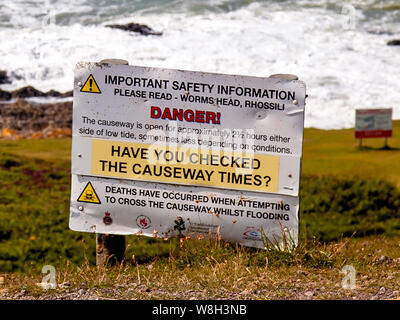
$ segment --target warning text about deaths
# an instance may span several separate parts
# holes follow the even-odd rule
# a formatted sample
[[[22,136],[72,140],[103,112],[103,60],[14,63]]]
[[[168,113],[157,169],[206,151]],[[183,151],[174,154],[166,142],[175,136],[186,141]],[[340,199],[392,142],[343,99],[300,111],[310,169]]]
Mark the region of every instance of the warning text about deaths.
[[[217,217],[229,216],[238,219],[252,219],[284,221],[289,221],[292,215],[293,208],[291,204],[281,201],[269,201],[253,200],[242,198],[227,197],[185,193],[176,191],[156,190],[143,189],[132,187],[109,185],[105,185],[104,194],[104,203],[109,204],[118,205],[155,210],[161,209],[178,215],[182,212],[203,214],[208,215],[213,215]]]

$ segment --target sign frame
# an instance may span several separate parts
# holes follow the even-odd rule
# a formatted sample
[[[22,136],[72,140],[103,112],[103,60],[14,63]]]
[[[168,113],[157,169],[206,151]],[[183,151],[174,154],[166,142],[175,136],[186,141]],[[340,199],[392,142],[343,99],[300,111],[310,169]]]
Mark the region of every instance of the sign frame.
[[[306,93],[305,83],[292,79],[252,77],[157,68],[140,67],[124,65],[116,65],[108,63],[78,63],[75,71],[73,113],[73,136],[71,156],[71,167],[72,179],[70,229],[78,231],[117,234],[135,234],[139,233],[149,236],[157,236],[168,237],[168,232],[162,230],[162,223],[156,228],[143,227],[158,219],[144,214],[150,209],[135,208],[133,216],[129,218],[129,213],[132,209],[113,208],[109,202],[102,200],[108,197],[102,187],[110,184],[118,188],[129,186],[138,190],[144,188],[181,190],[181,194],[190,193],[203,197],[207,194],[218,194],[227,201],[233,202],[242,197],[258,199],[259,203],[273,201],[284,204],[291,203],[290,214],[294,223],[286,226],[280,222],[281,241],[285,234],[297,244],[298,230],[298,222],[299,190],[304,124],[304,112]],[[204,90],[195,96],[202,97],[206,96],[205,91],[210,90],[209,98],[211,95],[211,87],[223,79],[228,79],[229,84],[227,88],[234,87],[238,88],[247,81],[257,84],[256,88],[262,87],[264,83],[272,84],[273,89],[269,91],[272,96],[278,87],[284,87],[288,93],[290,89],[297,90],[296,99],[288,100],[283,104],[286,118],[297,134],[288,135],[280,134],[284,132],[276,125],[276,139],[281,139],[283,145],[287,143],[291,152],[290,156],[279,156],[279,173],[276,177],[279,182],[277,188],[271,191],[259,191],[245,187],[241,189],[213,184],[201,184],[181,183],[171,180],[159,181],[121,175],[122,169],[115,175],[100,173],[92,169],[94,161],[109,161],[109,171],[114,159],[106,159],[104,154],[100,156],[105,160],[96,158],[102,149],[107,151],[115,150],[117,142],[132,150],[138,149],[138,144],[143,144],[147,147],[162,148],[162,144],[154,143],[150,144],[130,138],[96,135],[96,131],[108,129],[99,124],[99,119],[104,119],[109,111],[112,115],[108,123],[122,122],[129,117],[122,117],[131,106],[142,106],[142,110],[149,110],[152,105],[164,106],[159,100],[167,101],[168,94],[172,95],[171,90],[158,90],[153,91],[146,88],[135,88],[136,96],[128,99],[115,96],[118,89],[127,91],[126,87],[115,86],[110,89],[107,82],[107,73],[114,72],[118,77],[108,78],[113,80],[125,76],[125,86],[128,69],[132,79],[143,79],[144,75],[149,75],[162,84],[172,84],[175,76],[180,81],[181,85],[190,86],[190,90]],[[229,107],[233,107],[236,101],[240,101],[241,106],[235,110],[245,118],[252,119],[256,129],[260,130],[262,121],[278,122],[282,126],[286,125],[276,114],[278,107],[274,109],[260,110],[256,109],[245,112],[241,111],[246,99],[234,99],[232,93],[226,101],[233,101]],[[263,235],[250,232],[254,237],[241,240],[227,234],[227,225],[232,225],[250,228],[257,228],[260,224],[247,225],[229,217],[230,221],[223,219],[225,224],[219,230],[225,239],[256,247],[263,247],[265,242],[259,243]],[[225,106],[213,105],[209,103],[204,105],[197,104],[201,114],[198,119],[204,120],[204,115],[208,110],[211,120],[216,119],[218,111],[223,122],[227,118],[242,129],[247,127],[243,120],[230,115]],[[85,181],[87,187],[90,183],[101,203],[89,202],[83,203],[76,200],[84,194],[81,181]],[[278,99],[254,99],[254,104],[261,104],[276,107],[285,93],[277,94]],[[82,91],[83,85],[87,86],[88,79],[92,79],[96,87],[95,92]],[[177,109],[190,108],[191,103],[176,103],[172,100]],[[161,120],[148,117],[146,124],[156,126]],[[172,219],[183,216],[190,219],[186,211],[181,211],[181,215],[170,214]],[[144,98],[144,92],[158,93],[160,95],[151,100],[148,95]],[[211,121],[205,125],[221,132],[216,123]],[[123,131],[130,133],[129,137],[134,137],[137,131],[122,129],[121,136]],[[223,152],[230,152],[238,158],[234,150],[223,147]],[[145,221],[140,225],[133,226],[132,220]],[[197,129],[201,127],[197,123],[185,128]],[[197,145],[198,150],[210,150],[214,147],[207,148]],[[178,92],[175,98],[180,97],[188,91]],[[263,152],[265,156],[272,157],[275,153]],[[150,203],[150,198],[143,197],[143,201]],[[255,146],[262,146],[262,141],[257,141]],[[208,216],[220,216],[211,211]],[[207,156],[200,152],[198,158]],[[290,167],[289,172],[280,169]],[[246,154],[243,148],[239,153]],[[267,238],[271,240],[270,235],[267,231]],[[141,117],[138,109],[136,116]],[[120,115],[114,108],[120,109]],[[249,160],[243,160],[248,166]],[[109,131],[114,131],[109,124]],[[189,81],[191,77],[198,80]],[[266,159],[257,161],[265,163]],[[267,135],[271,140],[273,135]],[[140,219],[140,215],[147,218]],[[78,110],[84,110],[83,114]],[[99,148],[93,148],[97,144]],[[132,76],[137,73],[137,77]],[[111,147],[106,147],[111,143]],[[216,150],[221,152],[221,148]]]

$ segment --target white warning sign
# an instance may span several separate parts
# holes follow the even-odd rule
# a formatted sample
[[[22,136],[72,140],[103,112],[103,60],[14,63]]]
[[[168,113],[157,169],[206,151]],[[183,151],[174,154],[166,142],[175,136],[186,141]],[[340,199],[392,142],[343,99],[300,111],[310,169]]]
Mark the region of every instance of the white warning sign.
[[[265,78],[97,63],[79,63],[75,71],[75,83],[73,117],[72,164],[73,177],[71,211],[70,225],[73,230],[127,234],[139,232],[150,235],[154,232],[168,236],[178,233],[197,232],[219,228],[226,239],[260,245],[255,238],[264,234],[269,238],[279,237],[284,231],[297,236],[298,221],[297,217],[304,121],[305,85],[302,81],[277,78]],[[89,181],[102,205],[88,201],[84,204],[76,200]],[[161,190],[179,190],[179,195],[198,194],[204,201],[186,196],[174,199],[163,198]],[[113,224],[103,224],[104,212],[108,212],[112,218]],[[128,185],[139,194],[123,194]],[[98,90],[101,94],[86,94]],[[139,192],[143,187],[148,194]],[[240,197],[251,202],[239,201]],[[83,214],[78,208],[83,206]]]

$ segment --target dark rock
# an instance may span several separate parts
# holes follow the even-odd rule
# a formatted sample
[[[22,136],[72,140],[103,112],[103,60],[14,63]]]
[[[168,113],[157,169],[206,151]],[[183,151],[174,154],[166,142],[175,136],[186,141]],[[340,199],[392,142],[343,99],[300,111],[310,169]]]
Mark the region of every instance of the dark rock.
[[[64,93],[62,93],[58,91],[54,90],[51,90],[47,92],[46,91],[45,96],[50,97],[64,98],[68,97],[72,97],[73,95],[73,91],[68,91]]]
[[[64,98],[69,97],[73,97],[73,91],[71,90],[72,91],[68,91],[64,93],[62,93],[60,97]]]
[[[380,263],[384,263],[390,260],[387,256],[384,255],[380,257],[378,261]]]
[[[7,72],[3,70],[0,70],[0,84],[4,84],[11,83],[11,82],[7,75]]]
[[[12,92],[12,97],[16,99],[19,98],[42,97],[46,96],[47,95],[31,86],[27,86],[16,90]]]
[[[389,42],[388,40],[387,45],[392,46],[400,46],[400,39],[395,39],[390,41]]]
[[[122,25],[118,24],[106,25],[106,27],[120,29],[126,31],[136,32],[146,36],[149,35],[154,35],[161,36],[163,32],[157,32],[153,30],[153,29],[146,25],[133,23],[127,23],[129,24]]]
[[[67,288],[65,287],[69,287],[72,285],[68,282],[64,282],[59,285],[61,287]]]
[[[393,35],[393,32],[386,30],[368,30],[367,32],[371,34],[378,35]]]
[[[73,95],[73,91],[68,91],[64,93],[55,90],[51,90],[47,92],[43,92],[31,86],[28,86],[15,90],[11,92],[5,91],[0,89],[0,101],[7,101],[13,99],[11,98],[17,99],[21,98],[42,97],[52,97],[61,98],[72,97]]]
[[[45,95],[49,97],[61,97],[62,95],[63,94],[59,92],[54,90],[51,90],[45,93]]]
[[[4,91],[0,89],[0,101],[7,101],[11,99],[12,98],[12,94],[10,92]]]
[[[83,289],[80,289],[78,292],[79,295],[83,295],[87,292]]]

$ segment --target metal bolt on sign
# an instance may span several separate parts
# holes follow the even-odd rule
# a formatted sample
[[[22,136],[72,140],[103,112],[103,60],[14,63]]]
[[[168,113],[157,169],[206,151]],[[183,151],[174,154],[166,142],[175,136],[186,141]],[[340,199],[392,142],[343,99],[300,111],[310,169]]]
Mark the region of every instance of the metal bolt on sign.
[[[121,263],[123,259],[125,254],[126,244],[126,240],[124,235],[120,235],[104,234],[96,233],[96,264],[99,266],[105,266],[106,264],[110,264]],[[114,64],[129,65],[128,61],[120,59],[104,59],[99,62],[101,63]],[[110,219],[105,218],[104,222],[107,224],[109,223]]]

